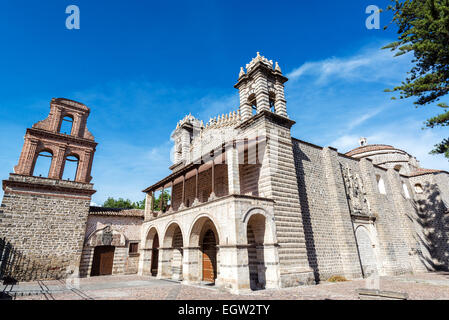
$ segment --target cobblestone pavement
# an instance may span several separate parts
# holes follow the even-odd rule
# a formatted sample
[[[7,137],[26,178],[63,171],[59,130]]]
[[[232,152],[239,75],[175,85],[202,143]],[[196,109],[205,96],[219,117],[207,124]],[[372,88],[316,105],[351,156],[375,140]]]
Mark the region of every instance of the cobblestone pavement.
[[[357,289],[366,287],[366,280],[357,280],[335,283],[324,282],[318,285],[279,289],[275,290],[263,290],[234,295],[218,288],[200,285],[195,286],[187,285],[182,285],[178,282],[133,275],[126,276],[109,276],[88,278],[79,280],[79,287],[66,286],[66,281],[41,281],[22,283],[12,286],[1,286],[0,290],[7,294],[10,298],[20,300],[71,300],[75,299],[104,300],[126,299],[137,300],[157,299],[180,300],[200,299],[204,300],[239,299],[249,299],[307,300],[326,299],[339,300],[343,299],[350,300],[358,299]],[[392,277],[381,277],[379,290],[408,293],[410,299],[449,299],[449,273],[428,273],[424,274],[407,275]]]

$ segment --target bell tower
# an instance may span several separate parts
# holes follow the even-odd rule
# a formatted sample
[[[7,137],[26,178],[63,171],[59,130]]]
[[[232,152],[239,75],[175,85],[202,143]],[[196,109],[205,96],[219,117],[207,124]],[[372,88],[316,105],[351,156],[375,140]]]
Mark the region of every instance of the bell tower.
[[[240,102],[240,113],[243,121],[248,119],[264,110],[272,112],[280,116],[287,118],[286,102],[284,92],[284,83],[289,80],[283,75],[278,63],[273,66],[273,61],[261,56],[258,51],[256,56],[246,67],[246,73],[243,67],[241,68],[238,81],[234,87],[239,90]]]
[[[51,100],[49,117],[27,129],[21,154],[17,164],[7,180],[3,180],[4,196],[0,212],[0,237],[10,243],[11,251],[16,253],[15,261],[21,261],[20,265],[15,266],[8,275],[19,280],[34,280],[63,278],[77,271],[80,261],[91,197],[95,192],[91,183],[91,173],[93,158],[97,144],[86,125],[90,110],[83,103],[60,98]],[[50,164],[43,174],[37,175],[36,170],[37,163],[45,158],[50,158]],[[64,177],[64,172],[70,162],[74,162],[75,171],[70,178]]]

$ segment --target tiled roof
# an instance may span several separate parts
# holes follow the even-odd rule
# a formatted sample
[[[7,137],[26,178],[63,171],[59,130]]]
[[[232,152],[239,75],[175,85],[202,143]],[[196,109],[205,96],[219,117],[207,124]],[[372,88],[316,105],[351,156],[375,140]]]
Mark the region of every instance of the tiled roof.
[[[430,169],[418,168],[417,170],[413,172],[409,175],[410,177],[423,175],[428,174],[439,173],[444,172],[446,172],[442,170]]]
[[[140,209],[131,209],[109,208],[93,206],[90,206],[89,213],[89,215],[96,215],[113,216],[117,216],[138,217],[144,217],[144,210]]]
[[[396,149],[392,146],[388,145],[376,144],[371,144],[373,145],[368,145],[359,147],[352,150],[346,153],[344,155],[351,156],[358,154],[372,151],[385,150],[392,150]]]

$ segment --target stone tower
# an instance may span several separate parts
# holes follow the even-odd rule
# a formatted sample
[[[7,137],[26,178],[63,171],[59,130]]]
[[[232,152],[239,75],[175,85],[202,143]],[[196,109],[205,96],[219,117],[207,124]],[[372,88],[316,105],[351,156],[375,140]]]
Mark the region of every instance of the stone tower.
[[[0,213],[0,237],[5,238],[26,263],[16,268],[13,276],[17,279],[40,279],[63,278],[78,269],[91,198],[94,191],[91,182],[91,171],[94,153],[97,144],[85,125],[90,111],[88,107],[78,102],[60,98],[51,100],[49,116],[26,130],[25,140],[18,164],[7,180],[3,181],[4,196]],[[46,177],[36,176],[34,172],[37,163],[44,154],[52,160]],[[64,169],[67,161],[76,162],[76,173],[72,179],[63,180]],[[72,125],[65,134],[60,131],[64,121]]]
[[[281,116],[287,117],[286,104],[284,93],[284,83],[289,80],[283,76],[277,61],[273,69],[273,62],[260,55],[259,51],[256,57],[246,66],[247,74],[241,67],[238,83],[234,86],[239,90],[240,102],[240,112],[243,122],[253,116],[253,111],[258,114],[264,110],[269,111]]]
[[[301,284],[309,284],[314,282],[314,276],[309,264],[304,231],[301,206],[299,200],[299,193],[296,176],[296,171],[291,132],[291,127],[296,123],[288,118],[284,93],[284,83],[289,80],[284,76],[277,62],[275,64],[258,53],[256,57],[246,66],[246,71],[241,67],[238,83],[234,86],[239,90],[240,100],[240,110],[242,122],[237,128],[241,137],[252,137],[257,136],[260,141],[265,141],[264,150],[259,150],[262,154],[258,177],[258,196],[274,200],[274,217],[279,248],[278,247],[281,286],[286,287]]]

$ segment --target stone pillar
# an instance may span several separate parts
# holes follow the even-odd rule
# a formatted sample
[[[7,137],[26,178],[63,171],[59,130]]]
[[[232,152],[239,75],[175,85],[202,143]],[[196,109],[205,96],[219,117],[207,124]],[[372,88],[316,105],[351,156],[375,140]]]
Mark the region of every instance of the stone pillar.
[[[238,151],[236,147],[232,146],[226,150],[226,156],[227,161],[228,183],[228,194],[240,194],[240,185],[239,170],[239,166]]]
[[[183,274],[183,284],[195,284],[200,283],[201,279],[200,271],[199,266],[199,261],[201,257],[200,247],[183,247],[183,266],[182,270]]]
[[[243,85],[239,88],[240,108],[241,121],[245,121],[248,119],[252,116],[252,107],[248,102],[248,91],[247,84],[241,84]]]
[[[150,192],[146,194],[145,203],[145,208],[144,219],[145,221],[149,220],[152,216],[153,212],[153,203],[154,205],[153,191]]]
[[[53,156],[50,169],[49,178],[56,179],[61,179],[63,175],[65,163],[65,157],[66,147],[64,146],[60,146],[57,150],[57,154]]]
[[[79,114],[74,114],[73,116],[73,120],[72,129],[70,134],[74,136],[78,137],[80,132],[80,127],[82,119],[81,115]]]
[[[279,262],[278,249],[279,245],[275,244],[265,244],[257,248],[258,252],[257,253],[259,259],[259,255],[263,257],[264,265],[258,267],[266,270],[260,270],[259,273],[261,272],[265,274],[265,288],[267,289],[280,288],[281,286],[280,268]]]
[[[62,111],[60,107],[55,106],[53,110],[54,111],[53,116],[53,121],[51,126],[50,131],[57,132],[58,132],[60,128]]]
[[[38,142],[37,140],[27,139],[25,141],[24,147],[21,154],[18,165],[15,168],[15,173],[19,174],[28,175],[32,175],[36,158],[37,158],[37,154],[36,154]]]
[[[259,113],[264,110],[269,111],[270,111],[269,97],[268,92],[268,84],[266,76],[261,72],[260,71],[255,74],[254,79],[255,77],[255,85],[256,89],[255,90],[257,106],[257,113]]]
[[[153,249],[149,248],[144,248],[140,250],[141,256],[139,263],[139,270],[138,274],[142,276],[150,276],[151,274],[152,255]]]
[[[275,102],[275,108],[276,114],[277,114],[284,117],[288,117],[287,112],[285,95],[284,94],[284,85],[277,79],[275,83],[275,89],[276,93]]]
[[[351,278],[358,278],[362,277],[360,260],[358,255],[358,251],[349,207],[341,169],[338,159],[338,153],[336,149],[329,147],[322,149],[323,162],[326,174],[329,197],[333,203],[331,204],[333,221],[339,237],[335,240],[338,244],[341,260],[338,267],[335,265],[335,273],[341,272],[344,277]]]
[[[159,249],[158,270],[157,278],[160,279],[166,279],[171,278],[171,262],[172,252],[173,248],[166,248],[160,247]]]
[[[229,289],[233,293],[238,294],[250,290],[250,283],[248,261],[247,245],[221,245],[219,246],[221,264],[220,265],[220,271],[215,285]]]

